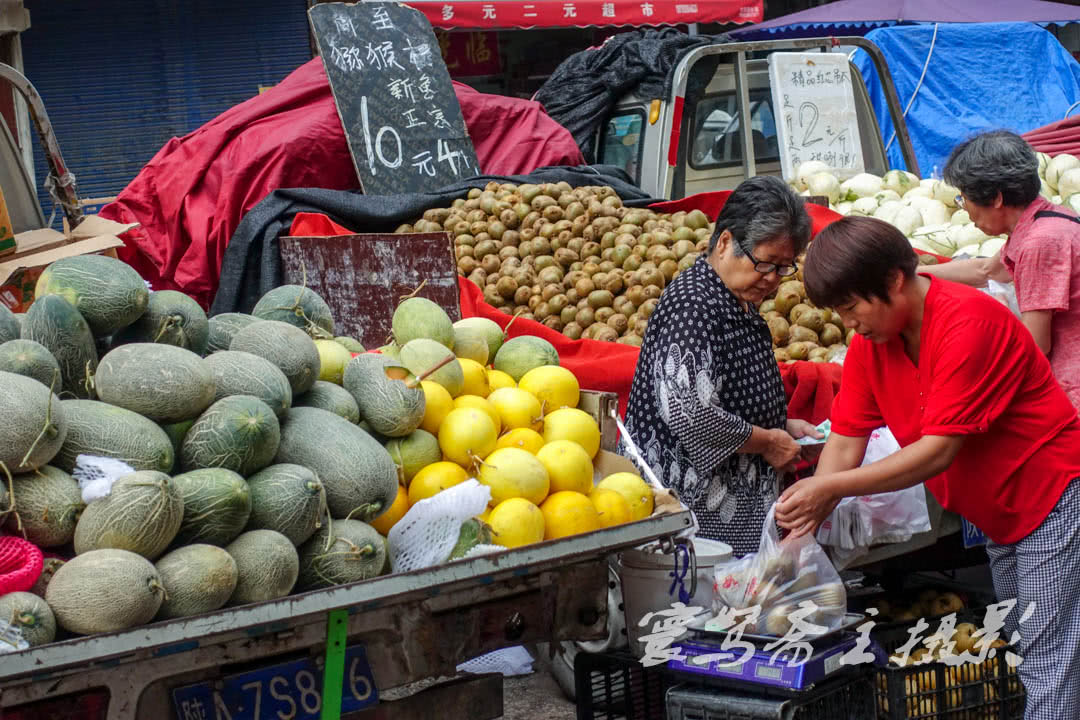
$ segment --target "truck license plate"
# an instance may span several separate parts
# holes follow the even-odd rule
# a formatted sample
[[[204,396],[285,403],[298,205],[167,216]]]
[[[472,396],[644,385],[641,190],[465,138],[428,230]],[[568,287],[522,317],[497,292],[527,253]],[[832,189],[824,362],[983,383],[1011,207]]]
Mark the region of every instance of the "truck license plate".
[[[226,677],[219,682],[211,681],[173,689],[173,700],[178,720],[318,720],[322,709],[322,672],[309,657]],[[362,645],[347,647],[342,692],[342,712],[352,712],[378,703],[378,692]]]

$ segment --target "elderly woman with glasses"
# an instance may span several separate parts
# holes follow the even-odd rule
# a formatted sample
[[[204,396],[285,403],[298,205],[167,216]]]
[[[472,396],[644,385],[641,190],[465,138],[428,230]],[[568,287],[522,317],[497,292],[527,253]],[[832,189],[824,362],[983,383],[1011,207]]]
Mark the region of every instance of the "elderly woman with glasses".
[[[787,419],[784,387],[773,352],[770,330],[756,307],[779,286],[781,278],[797,272],[796,260],[810,241],[811,222],[800,198],[777,177],[761,176],[745,180],[729,197],[717,220],[708,251],[666,288],[648,324],[632,385],[626,416],[627,431],[653,472],[695,512],[701,536],[728,543],[738,556],[757,551],[765,516],[778,495],[778,472],[791,468],[802,449],[795,438],[819,434],[808,422]]]
[[[994,257],[955,261],[922,269],[928,274],[977,287],[986,286],[989,279],[1006,282],[1014,281],[1023,324],[1028,328],[1041,351],[1048,356],[1055,376],[1076,408],[1080,409],[1080,221],[1072,211],[1055,205],[1041,196],[1037,154],[1021,137],[1003,130],[981,134],[955,147],[944,170],[946,180],[962,191],[958,202],[978,228],[989,235],[1009,234],[1009,240]]]

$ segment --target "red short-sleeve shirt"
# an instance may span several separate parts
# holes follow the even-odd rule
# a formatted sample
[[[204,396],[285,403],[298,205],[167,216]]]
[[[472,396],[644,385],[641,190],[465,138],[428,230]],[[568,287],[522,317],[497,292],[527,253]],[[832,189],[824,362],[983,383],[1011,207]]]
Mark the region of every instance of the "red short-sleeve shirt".
[[[1070,480],[1080,476],[1080,421],[1069,399],[1054,378],[1048,361],[1036,346],[1029,332],[1002,304],[977,290],[931,277],[923,318],[918,367],[909,360],[900,337],[880,346],[856,336],[845,358],[841,388],[832,408],[832,432],[859,438],[886,424],[903,448],[925,435],[968,436],[952,465],[941,475],[925,483],[944,508],[962,515],[999,543],[1015,543],[1039,526],[1054,506]]]

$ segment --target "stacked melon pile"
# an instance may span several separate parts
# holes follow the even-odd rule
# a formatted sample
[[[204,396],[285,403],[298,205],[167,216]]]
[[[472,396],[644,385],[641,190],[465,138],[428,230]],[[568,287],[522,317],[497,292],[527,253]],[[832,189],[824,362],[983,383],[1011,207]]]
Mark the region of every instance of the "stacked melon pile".
[[[42,273],[35,301],[24,316],[0,310],[0,436],[0,516],[6,530],[71,560],[50,560],[35,588],[0,598],[2,618],[13,617],[31,643],[51,642],[58,628],[77,635],[105,632],[374,577],[389,571],[386,531],[402,514],[402,503],[436,493],[430,465],[458,461],[460,474],[482,475],[504,501],[526,484],[535,510],[556,483],[533,454],[512,447],[532,462],[496,466],[486,444],[474,444],[475,416],[444,421],[455,396],[463,412],[480,413],[492,436],[519,426],[500,419],[488,389],[488,359],[514,377],[501,379],[510,393],[532,394],[512,386],[530,370],[559,373],[555,353],[527,337],[506,342],[496,358],[489,344],[499,328],[468,331],[474,320],[452,329],[444,312],[426,300],[405,301],[394,318],[395,346],[370,354],[354,339],[333,336],[334,320],[325,301],[306,287],[284,286],[265,294],[250,314],[226,313],[209,319],[190,297],[174,291],[151,292],[131,267],[105,256],[84,256],[57,261]],[[593,420],[576,408],[577,384],[573,381],[574,401],[558,411],[547,397],[521,429],[543,440],[566,440],[579,478],[588,464],[589,484],[599,435]],[[575,532],[648,514],[616,493],[599,493]],[[478,520],[463,527],[461,555],[492,532]],[[508,547],[522,543],[499,531],[494,540]],[[567,462],[556,458],[549,463],[559,473]],[[520,481],[514,473],[522,467],[533,474]],[[556,383],[545,383],[566,390],[564,370]],[[543,496],[536,490],[543,472]]]

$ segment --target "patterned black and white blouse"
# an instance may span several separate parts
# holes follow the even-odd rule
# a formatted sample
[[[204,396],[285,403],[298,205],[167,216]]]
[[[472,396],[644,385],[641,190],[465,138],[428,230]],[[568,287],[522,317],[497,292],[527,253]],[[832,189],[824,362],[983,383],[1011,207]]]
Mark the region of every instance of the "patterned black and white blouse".
[[[745,311],[703,255],[666,288],[649,322],[633,380],[626,416],[627,430],[658,478],[695,512],[702,537],[726,542],[738,556],[757,551],[766,513],[778,495],[777,474],[762,456],[736,453],[750,435],[752,424],[768,429],[785,427],[786,405],[784,386],[774,357],[769,329],[753,307]]]

